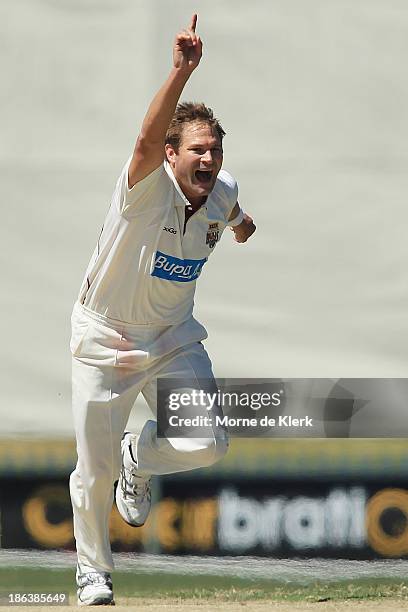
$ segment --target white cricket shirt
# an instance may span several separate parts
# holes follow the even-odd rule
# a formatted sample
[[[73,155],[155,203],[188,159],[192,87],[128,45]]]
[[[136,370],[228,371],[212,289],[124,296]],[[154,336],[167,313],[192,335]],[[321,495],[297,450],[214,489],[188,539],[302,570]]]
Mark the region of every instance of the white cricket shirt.
[[[78,301],[88,309],[116,321],[130,324],[173,325],[187,320],[192,314],[196,281],[204,265],[220,238],[228,222],[228,218],[237,200],[238,190],[236,181],[225,171],[220,171],[213,190],[202,207],[190,217],[183,232],[185,217],[185,207],[189,203],[177,183],[167,161],[129,190],[128,185],[128,175],[129,159],[118,179],[109,210],[79,293]]]

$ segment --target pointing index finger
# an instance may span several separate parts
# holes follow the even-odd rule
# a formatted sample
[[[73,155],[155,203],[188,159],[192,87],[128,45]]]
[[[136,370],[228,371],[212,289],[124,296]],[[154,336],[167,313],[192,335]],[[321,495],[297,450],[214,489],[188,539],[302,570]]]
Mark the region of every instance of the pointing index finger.
[[[190,28],[189,28],[192,32],[196,33],[195,32],[197,21],[197,14],[193,14],[191,21]]]

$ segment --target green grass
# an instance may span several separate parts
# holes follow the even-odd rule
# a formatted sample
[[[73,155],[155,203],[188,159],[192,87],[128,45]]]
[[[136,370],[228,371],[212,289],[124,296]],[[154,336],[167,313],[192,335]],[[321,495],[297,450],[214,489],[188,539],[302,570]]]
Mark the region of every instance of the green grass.
[[[113,577],[116,597],[169,598],[183,600],[187,599],[229,601],[245,601],[266,599],[280,601],[303,601],[316,602],[348,600],[376,600],[390,598],[408,600],[408,581],[387,579],[375,580],[362,579],[354,581],[326,582],[320,581],[304,585],[293,583],[288,584],[267,580],[249,580],[216,576],[178,576],[166,574],[135,574],[128,572],[114,572]],[[17,592],[67,592],[72,596],[75,592],[75,576],[73,570],[54,570],[18,568],[0,569],[0,593]]]

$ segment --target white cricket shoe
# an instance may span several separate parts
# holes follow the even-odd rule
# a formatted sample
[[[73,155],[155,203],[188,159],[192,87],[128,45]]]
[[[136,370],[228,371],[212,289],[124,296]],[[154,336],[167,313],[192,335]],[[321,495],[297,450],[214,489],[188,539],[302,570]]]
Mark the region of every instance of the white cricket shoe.
[[[132,450],[132,441],[136,437],[129,432],[125,432],[121,442],[122,458],[122,466],[116,490],[115,498],[117,507],[119,512],[122,517],[129,525],[137,527],[142,526],[145,522],[151,509],[151,493],[150,486],[151,478],[142,477],[138,472],[137,464],[134,458]]]
[[[93,572],[81,574],[77,568],[76,579],[78,587],[77,594],[77,602],[79,606],[96,605],[115,605],[113,597],[112,582],[110,574],[102,572]]]

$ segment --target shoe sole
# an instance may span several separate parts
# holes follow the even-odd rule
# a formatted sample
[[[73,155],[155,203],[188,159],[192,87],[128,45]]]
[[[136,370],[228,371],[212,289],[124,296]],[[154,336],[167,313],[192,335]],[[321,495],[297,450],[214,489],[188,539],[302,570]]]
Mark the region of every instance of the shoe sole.
[[[83,601],[79,599],[78,600],[78,605],[81,606],[102,605],[108,605],[115,606],[115,601],[112,599],[108,599],[104,597],[100,597],[95,599],[90,602]]]
[[[120,509],[120,505],[118,502],[118,498],[117,493],[119,484],[117,481],[117,484],[115,492],[115,502],[119,513],[121,517],[129,526],[137,528],[137,527],[141,527],[145,524],[146,520],[142,523],[134,523],[129,521],[122,513]]]
[[[115,497],[115,502],[119,513],[124,522],[130,526],[135,528],[140,527],[144,525],[146,521],[139,523],[130,522],[122,513],[120,509],[120,505],[118,502],[117,495],[118,497],[117,490],[118,492],[119,481],[116,482]],[[123,446],[123,442],[126,436],[129,434],[131,435],[131,432],[127,431],[125,431],[122,438],[121,446],[122,447]],[[122,448],[121,448],[122,460],[123,462],[123,452]]]

